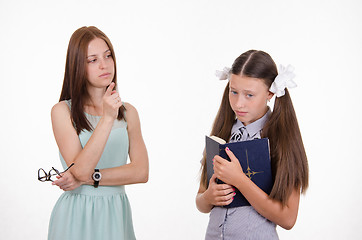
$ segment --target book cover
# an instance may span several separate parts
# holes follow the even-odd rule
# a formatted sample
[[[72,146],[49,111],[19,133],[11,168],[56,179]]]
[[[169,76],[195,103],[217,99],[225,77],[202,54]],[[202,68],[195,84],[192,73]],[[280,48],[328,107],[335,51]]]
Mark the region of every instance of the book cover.
[[[210,137],[206,136],[206,157],[207,177],[209,181],[214,172],[213,167],[213,159],[215,155],[219,155],[221,157],[230,161],[225,150],[226,146],[231,150],[239,161],[244,172],[256,185],[269,195],[273,185],[273,181],[271,169],[269,142],[268,138],[257,139],[246,141],[230,143],[222,143],[221,141],[226,142],[223,140],[214,136]],[[232,203],[223,207],[229,208],[243,206],[250,206],[250,204],[242,194],[236,189],[236,194]],[[217,183],[223,183],[223,182],[217,179]]]

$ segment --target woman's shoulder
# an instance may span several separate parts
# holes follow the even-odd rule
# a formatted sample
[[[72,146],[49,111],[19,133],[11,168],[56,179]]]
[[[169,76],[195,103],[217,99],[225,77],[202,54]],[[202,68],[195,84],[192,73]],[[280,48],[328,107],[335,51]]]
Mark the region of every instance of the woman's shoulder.
[[[69,115],[70,113],[70,105],[69,101],[65,100],[57,103],[52,107],[51,112],[52,118],[55,115],[64,114]]]
[[[133,105],[127,102],[125,102],[123,103],[126,110],[125,113],[125,119],[128,124],[129,127],[135,125],[139,125],[139,118],[137,110]]]
[[[124,102],[123,104],[126,110],[126,116],[133,117],[131,116],[138,115],[137,109],[131,104],[127,102]]]

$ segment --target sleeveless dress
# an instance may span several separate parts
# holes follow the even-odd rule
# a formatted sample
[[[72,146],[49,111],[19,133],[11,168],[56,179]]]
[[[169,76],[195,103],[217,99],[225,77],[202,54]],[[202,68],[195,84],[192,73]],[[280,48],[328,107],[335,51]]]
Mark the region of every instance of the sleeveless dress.
[[[110,240],[114,239],[125,240],[129,240],[136,239],[134,233],[132,219],[131,208],[125,190],[125,186],[99,186],[97,189],[90,185],[83,185],[72,191],[67,191],[62,194],[55,205],[51,215],[48,234],[48,239],[53,240],[61,239],[62,240],[79,240],[83,239],[92,240],[105,239]],[[119,121],[115,120],[114,124],[103,153],[96,168],[100,169],[116,167],[127,164],[129,144],[127,128],[127,123],[123,120]],[[92,135],[92,131],[82,131],[79,135],[79,139],[83,148]],[[86,113],[86,117],[95,128],[101,117],[97,116],[93,116]],[[68,167],[60,154],[61,161],[64,168]],[[70,101],[66,101],[69,107]]]

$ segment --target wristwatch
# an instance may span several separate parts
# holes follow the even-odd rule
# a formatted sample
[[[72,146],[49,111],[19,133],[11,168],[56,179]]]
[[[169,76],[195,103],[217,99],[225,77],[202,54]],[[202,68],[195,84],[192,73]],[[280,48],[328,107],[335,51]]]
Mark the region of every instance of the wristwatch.
[[[99,169],[95,169],[93,174],[92,177],[94,181],[94,187],[97,188],[99,184],[100,179],[101,181],[102,175],[99,171]]]

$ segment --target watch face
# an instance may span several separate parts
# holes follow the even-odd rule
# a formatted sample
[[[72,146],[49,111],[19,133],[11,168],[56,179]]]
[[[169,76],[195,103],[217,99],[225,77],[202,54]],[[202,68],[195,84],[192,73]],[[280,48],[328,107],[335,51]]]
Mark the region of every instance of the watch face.
[[[93,175],[93,179],[97,181],[101,179],[101,174],[99,172],[95,172]]]

